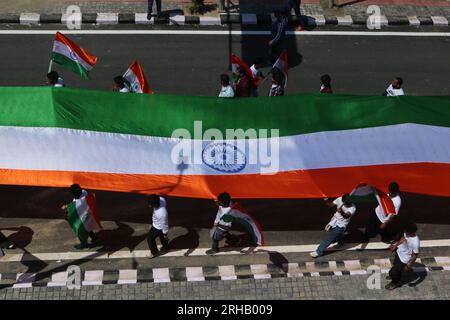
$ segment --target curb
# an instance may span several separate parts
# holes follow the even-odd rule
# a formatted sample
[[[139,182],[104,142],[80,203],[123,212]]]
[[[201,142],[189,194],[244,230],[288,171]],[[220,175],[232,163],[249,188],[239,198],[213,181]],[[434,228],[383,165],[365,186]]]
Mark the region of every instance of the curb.
[[[206,267],[164,268],[114,270],[97,270],[81,271],[81,286],[104,285],[113,284],[162,283],[186,281],[190,282],[197,281],[251,279],[293,278],[306,277],[337,276],[368,275],[373,274],[367,270],[369,266],[378,266],[381,270],[381,274],[387,274],[392,265],[393,259],[367,259],[363,260],[323,261],[287,263],[281,265],[269,264],[233,265]],[[52,272],[34,274],[30,273],[6,273],[0,274],[0,287],[16,289],[38,287],[67,287],[68,271],[50,273]],[[437,271],[450,271],[450,257],[434,257],[417,259],[421,265],[413,268],[413,273],[427,273]]]
[[[221,14],[215,17],[173,15],[165,17],[153,17],[147,21],[147,13],[84,13],[81,20],[83,24],[111,25],[124,24],[150,24],[173,25],[203,25],[207,26],[218,25],[239,24],[248,26],[253,25],[269,25],[272,21],[272,16],[268,14]],[[36,25],[43,24],[62,24],[71,19],[70,16],[59,14],[20,13],[22,14],[0,14],[0,24],[7,24]],[[380,16],[381,27],[389,25],[396,26],[404,25],[409,26],[420,26],[424,25],[443,26],[449,26],[450,17],[438,16]],[[307,16],[308,26],[333,25],[345,26],[362,25],[366,25],[368,16],[360,15],[332,16],[317,15],[313,16]],[[291,16],[289,19],[290,24],[294,24],[296,20],[295,16]]]

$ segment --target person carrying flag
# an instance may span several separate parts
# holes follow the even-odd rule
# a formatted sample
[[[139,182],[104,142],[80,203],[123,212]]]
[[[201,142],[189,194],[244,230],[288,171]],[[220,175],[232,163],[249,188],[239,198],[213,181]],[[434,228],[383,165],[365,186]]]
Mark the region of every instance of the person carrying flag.
[[[382,241],[387,242],[392,240],[393,233],[391,226],[392,222],[398,214],[402,203],[401,198],[399,194],[399,185],[395,182],[391,182],[388,187],[389,192],[388,195],[392,202],[395,208],[395,213],[387,214],[381,208],[379,204],[374,211],[370,216],[367,222],[365,231],[363,236],[367,239],[373,238],[379,233],[382,237]]]
[[[316,258],[323,255],[330,244],[337,241],[338,245],[339,246],[343,245],[343,241],[344,233],[351,219],[356,211],[356,206],[352,203],[348,201],[349,197],[349,194],[344,194],[343,196],[338,198],[331,202],[327,198],[323,199],[326,201],[327,205],[331,207],[336,206],[336,211],[329,223],[326,225],[325,230],[329,232],[325,240],[320,244],[316,250],[310,253],[310,257]]]
[[[52,70],[52,71],[47,74],[47,84],[54,87],[65,87],[65,83],[63,79],[61,78],[57,72]]]
[[[125,93],[129,93],[130,91],[123,76],[116,76],[113,80],[113,86],[112,90],[115,92]]]
[[[85,190],[84,190],[77,184],[72,184],[69,188],[70,193],[72,194],[74,198],[72,202],[61,207],[61,210],[67,213],[66,217],[73,230],[77,235],[80,241],[80,244],[76,245],[74,249],[84,249],[89,247],[88,242],[88,238],[91,238],[91,244],[95,244],[98,240],[98,235],[95,231],[101,230],[100,222],[97,216],[95,202],[95,198],[94,194],[90,194]]]

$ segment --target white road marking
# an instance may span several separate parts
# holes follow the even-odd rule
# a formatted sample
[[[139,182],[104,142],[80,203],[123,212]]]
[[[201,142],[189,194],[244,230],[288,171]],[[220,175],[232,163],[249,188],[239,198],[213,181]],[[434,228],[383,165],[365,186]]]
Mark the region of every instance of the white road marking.
[[[98,25],[103,24],[117,24],[119,23],[118,18],[118,13],[98,13],[97,15],[96,22]]]
[[[170,282],[170,277],[169,268],[156,268],[152,269],[153,274],[153,278],[155,283]]]
[[[126,259],[129,258],[146,258],[150,256],[149,250],[136,250],[131,252],[123,250],[111,253],[107,252],[71,252],[49,253],[17,254],[6,255],[0,258],[0,262],[16,262],[35,261],[40,260],[45,261],[62,260],[60,261],[75,260],[80,260],[84,259],[89,260]],[[318,244],[313,244],[309,245],[297,245],[279,246],[251,247],[231,249],[228,251],[220,251],[214,255],[216,256],[251,254],[267,254],[271,252],[286,253],[305,253],[310,252],[317,248]],[[440,239],[436,240],[421,240],[421,248],[440,247],[450,247],[450,239]],[[366,245],[364,250],[384,250],[388,248],[386,243],[380,242],[373,242]],[[182,249],[167,252],[160,257],[182,257],[192,249]],[[343,246],[341,251],[357,251],[361,250],[361,244],[351,243]],[[211,248],[198,248],[189,253],[189,256],[207,256],[206,251]],[[328,249],[333,251],[333,247]]]
[[[63,286],[67,286],[67,281],[68,275],[67,271],[65,272],[57,272],[52,274],[52,277],[50,282],[48,282],[47,286],[50,287],[54,287],[58,286],[62,287]]]
[[[270,279],[271,277],[270,273],[268,271],[267,264],[252,264],[251,266],[250,264],[252,274],[254,275],[254,279]]]
[[[126,270],[121,269],[120,271],[119,269],[119,278],[117,283],[120,284],[133,284],[137,283],[137,270],[135,269],[124,269]]]
[[[351,270],[360,270],[361,268],[360,261],[358,260],[344,260],[344,264],[346,269]]]
[[[60,30],[0,30],[0,35],[53,35],[58,31],[64,34],[93,35],[195,35],[229,35],[230,31],[214,30],[201,30],[197,31],[193,30],[72,30],[62,29]],[[450,37],[450,32],[395,32],[373,31],[289,31],[285,34],[300,36],[390,36],[413,37]],[[243,31],[235,30],[230,32],[233,35],[253,35],[257,36],[266,35],[271,35],[270,31]]]
[[[17,275],[16,282],[13,286],[13,288],[30,288],[32,287],[32,283],[34,282],[36,274],[26,273],[18,273]]]
[[[103,276],[104,272],[103,270],[94,270],[90,271],[85,271],[85,280],[81,282],[83,286],[90,285],[102,285]]]
[[[187,281],[205,281],[205,277],[203,275],[203,271],[202,267],[186,267],[186,275]]]
[[[237,278],[237,277],[235,273],[235,269],[234,265],[227,265],[223,266],[220,266],[218,267],[220,276],[221,276],[221,280],[236,280]]]
[[[420,26],[420,20],[416,17],[418,16],[408,16],[409,24],[411,26]]]

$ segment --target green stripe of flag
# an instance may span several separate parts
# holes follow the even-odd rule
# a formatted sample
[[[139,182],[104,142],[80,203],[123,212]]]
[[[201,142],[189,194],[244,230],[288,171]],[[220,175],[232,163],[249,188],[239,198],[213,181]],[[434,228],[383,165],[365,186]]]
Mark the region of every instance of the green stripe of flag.
[[[54,52],[52,54],[52,59],[54,62],[59,64],[74,72],[79,75],[85,79],[90,79],[89,72],[89,71],[85,69],[82,65],[73,60],[72,60],[65,56],[61,54]]]
[[[209,128],[216,128],[224,132],[228,128],[280,129],[280,135],[284,136],[325,131],[344,130],[410,123],[450,127],[450,97],[420,97],[410,96],[398,97],[367,96],[300,94],[281,97],[268,97],[224,99],[218,98],[159,94],[151,95],[117,93],[82,89],[40,87],[0,87],[0,126],[55,127],[152,136],[170,137],[174,129],[185,128],[193,134],[194,121],[203,120],[203,131]]]
[[[72,229],[78,237],[81,243],[87,244],[89,233],[85,228],[82,221],[81,220],[77,211],[76,208],[75,202],[73,202],[68,205],[67,211],[68,213],[68,222]]]

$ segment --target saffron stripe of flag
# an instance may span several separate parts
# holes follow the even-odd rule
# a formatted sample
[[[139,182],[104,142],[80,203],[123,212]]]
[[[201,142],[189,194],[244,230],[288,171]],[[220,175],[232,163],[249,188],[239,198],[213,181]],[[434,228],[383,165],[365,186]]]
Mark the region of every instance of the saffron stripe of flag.
[[[145,93],[150,94],[154,93],[148,82],[138,61],[134,61],[129,67],[123,76],[127,83],[130,89],[134,93]]]
[[[97,57],[91,54],[84,49],[80,47],[72,41],[59,32],[57,32],[55,38],[53,46],[52,55],[52,61],[53,61],[76,73],[86,79],[90,79],[89,73],[97,62]]]
[[[231,57],[232,65],[232,70],[233,74],[236,74],[237,73],[237,69],[238,67],[242,67],[247,75],[249,76],[253,84],[253,85],[257,86],[258,80],[254,78],[253,74],[251,71],[250,67],[242,60],[236,55],[234,54],[233,53]]]

